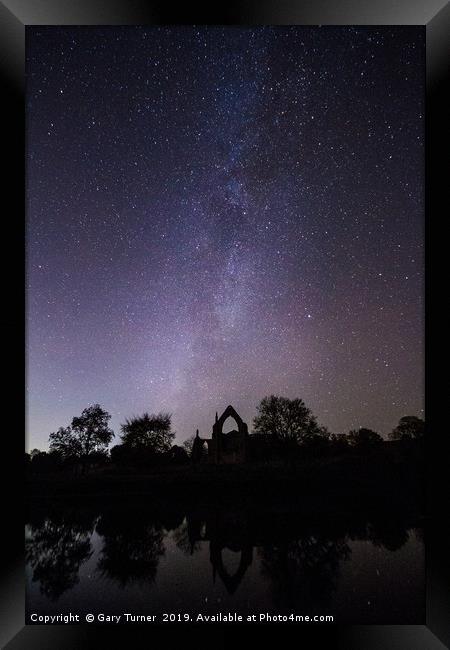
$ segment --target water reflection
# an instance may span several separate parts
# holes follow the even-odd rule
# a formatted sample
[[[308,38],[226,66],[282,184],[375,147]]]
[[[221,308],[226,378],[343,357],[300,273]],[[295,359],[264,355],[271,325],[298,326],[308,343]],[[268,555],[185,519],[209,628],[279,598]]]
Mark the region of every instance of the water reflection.
[[[26,560],[33,569],[33,580],[39,583],[41,593],[54,602],[66,591],[78,583],[80,566],[92,555],[91,536],[94,529],[94,518],[90,516],[85,516],[81,513],[69,515],[53,514],[51,518],[35,521],[28,526],[25,544],[25,550]]]
[[[121,513],[111,512],[100,518],[97,528],[97,532],[103,539],[103,545],[100,558],[97,567],[100,574],[116,581],[122,588],[134,582],[138,583],[151,582],[155,580],[160,557],[165,554],[164,539],[164,531],[161,524],[150,522],[144,519],[137,518],[133,512]]]
[[[275,611],[290,610],[309,611],[312,607],[322,612],[329,611],[338,586],[342,567],[352,560],[352,543],[369,542],[372,548],[383,549],[384,555],[393,557],[408,542],[411,522],[402,520],[398,516],[321,522],[307,521],[296,512],[256,512],[239,507],[228,507],[158,512],[143,508],[97,510],[86,513],[75,512],[53,513],[31,522],[27,528],[27,559],[32,571],[32,582],[39,583],[40,595],[54,602],[78,585],[80,569],[89,562],[89,584],[82,587],[93,594],[92,586],[106,579],[130,596],[136,587],[156,588],[163,559],[166,578],[158,585],[158,599],[163,594],[169,603],[172,596],[166,583],[169,571],[177,574],[177,583],[192,581],[192,587],[185,584],[180,587],[194,590],[199,570],[209,575],[209,590],[213,593],[219,583],[238,606],[241,601],[236,599],[248,575],[252,576],[252,584],[247,583],[242,591],[252,594],[256,607],[259,597]],[[195,565],[196,569],[188,577],[180,577],[182,570]]]
[[[201,520],[190,517],[187,517],[183,522],[174,532],[174,539],[178,548],[183,551],[187,555],[192,555],[200,550],[200,541],[205,540],[205,527]]]
[[[274,594],[274,604],[281,609],[289,608],[304,609],[313,601],[322,609],[330,603],[331,597],[336,587],[337,574],[341,560],[347,559],[350,554],[350,548],[344,539],[331,540],[319,535],[311,534],[295,541],[265,546],[261,549],[262,565],[263,572],[270,580]]]

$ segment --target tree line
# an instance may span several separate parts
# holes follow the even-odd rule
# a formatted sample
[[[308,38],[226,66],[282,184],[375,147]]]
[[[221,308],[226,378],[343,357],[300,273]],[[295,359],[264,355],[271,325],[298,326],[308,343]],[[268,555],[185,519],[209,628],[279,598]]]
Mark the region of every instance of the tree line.
[[[27,466],[38,472],[71,465],[80,467],[83,472],[89,467],[110,463],[119,466],[146,466],[189,462],[194,436],[186,440],[181,447],[173,443],[176,435],[172,430],[171,414],[166,412],[146,413],[126,419],[121,426],[120,443],[108,449],[115,435],[109,425],[111,415],[97,403],[84,409],[80,416],[75,416],[69,426],[60,428],[49,435],[49,453],[35,449],[25,456]],[[294,456],[304,454],[320,455],[329,452],[338,453],[353,449],[370,451],[384,442],[379,433],[367,428],[354,429],[345,434],[333,434],[325,427],[319,425],[316,418],[301,398],[290,399],[282,396],[271,395],[263,398],[257,406],[257,414],[253,420],[253,434],[249,438],[267,451],[268,456]],[[425,421],[415,416],[404,416],[388,436],[390,440],[406,443],[422,440],[425,430]]]

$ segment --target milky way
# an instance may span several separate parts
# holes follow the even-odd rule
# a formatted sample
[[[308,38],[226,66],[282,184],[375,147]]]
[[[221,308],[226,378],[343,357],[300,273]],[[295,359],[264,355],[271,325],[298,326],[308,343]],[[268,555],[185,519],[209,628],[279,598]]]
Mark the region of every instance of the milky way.
[[[422,28],[276,27],[253,28],[221,27],[27,27],[27,411],[28,447],[46,448],[49,432],[67,423],[87,405],[98,402],[111,413],[116,436],[125,417],[148,411],[170,410],[179,442],[197,429],[208,436],[215,414],[231,403],[250,425],[260,398],[271,393],[303,398],[322,424],[338,434],[356,426],[368,426],[386,435],[404,414],[423,415],[424,32]]]

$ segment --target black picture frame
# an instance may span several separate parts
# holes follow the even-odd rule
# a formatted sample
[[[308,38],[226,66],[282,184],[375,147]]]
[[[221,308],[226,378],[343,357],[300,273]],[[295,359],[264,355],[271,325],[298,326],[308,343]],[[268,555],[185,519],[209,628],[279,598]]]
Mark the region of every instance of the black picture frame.
[[[430,333],[433,327],[431,289],[431,228],[440,211],[439,195],[443,196],[446,180],[440,162],[445,145],[442,138],[448,114],[444,96],[449,49],[450,6],[443,0],[318,0],[314,2],[289,0],[252,0],[226,3],[222,8],[212,4],[208,10],[188,3],[181,7],[172,7],[169,2],[148,2],[137,0],[1,0],[0,5],[0,63],[2,82],[3,132],[2,151],[5,163],[4,184],[4,206],[9,198],[9,212],[4,214],[2,257],[6,308],[2,320],[7,382],[4,394],[7,415],[4,419],[7,448],[5,453],[11,470],[3,501],[4,509],[3,520],[8,523],[8,533],[3,535],[6,546],[0,585],[1,616],[0,645],[10,650],[37,648],[88,648],[112,638],[121,645],[132,647],[148,646],[154,630],[148,627],[118,628],[79,626],[26,626],[24,610],[25,589],[23,539],[23,437],[17,413],[25,412],[24,383],[25,355],[24,249],[25,137],[25,31],[27,25],[143,25],[165,24],[280,25],[296,24],[313,25],[424,25],[426,29],[427,93],[426,124],[426,240],[427,262],[426,289],[426,337],[427,503],[426,550],[427,574],[427,612],[425,625],[401,626],[298,626],[294,629],[298,644],[307,637],[316,645],[320,641],[339,648],[438,650],[450,642],[450,602],[443,559],[446,551],[440,529],[440,519],[433,516],[442,501],[446,463],[442,450],[443,440],[433,429],[437,428],[439,396],[435,388],[431,389],[431,358],[437,345]],[[211,633],[217,636],[214,647],[220,647],[233,628],[217,628],[202,628],[191,631],[201,643],[207,643]],[[261,635],[268,640],[277,638],[291,627],[251,628],[254,644]],[[170,648],[172,629],[166,628],[164,641]],[[132,635],[137,639],[134,645],[129,642]]]

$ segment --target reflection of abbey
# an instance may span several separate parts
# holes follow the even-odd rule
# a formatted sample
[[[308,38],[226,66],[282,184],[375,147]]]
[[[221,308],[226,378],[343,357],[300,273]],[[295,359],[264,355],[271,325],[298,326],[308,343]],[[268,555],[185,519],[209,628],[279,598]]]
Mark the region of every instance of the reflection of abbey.
[[[194,441],[192,451],[192,460],[195,462],[208,462],[218,464],[231,464],[244,463],[249,457],[254,455],[255,446],[261,446],[264,436],[253,435],[249,436],[247,424],[242,419],[230,404],[225,410],[219,418],[216,412],[216,417],[212,429],[212,434],[211,438],[200,438],[198,429]],[[230,417],[236,421],[237,428],[227,433],[222,432],[225,421]]]
[[[196,543],[209,540],[210,560],[212,567],[213,583],[216,579],[216,575],[219,575],[228,593],[233,594],[238,588],[248,568],[252,563],[254,542],[252,537],[251,520],[248,514],[239,510],[220,509],[218,511],[214,510],[209,513],[205,520],[193,516],[187,517],[187,527],[190,550],[192,555]],[[240,555],[239,564],[234,570],[227,566],[227,559],[223,553],[227,550]]]

